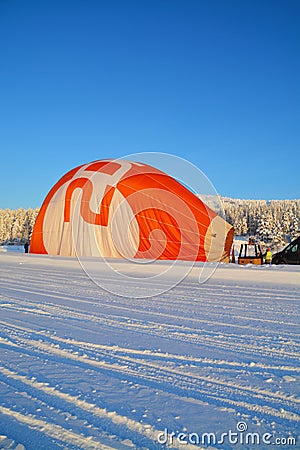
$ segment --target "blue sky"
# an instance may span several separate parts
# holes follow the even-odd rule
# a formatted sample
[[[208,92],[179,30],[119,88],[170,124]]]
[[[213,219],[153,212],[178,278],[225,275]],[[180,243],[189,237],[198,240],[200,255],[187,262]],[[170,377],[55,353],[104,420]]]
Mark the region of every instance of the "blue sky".
[[[166,152],[188,159],[207,175],[221,195],[242,198],[299,198],[300,98],[300,2],[291,0],[228,1],[218,0],[148,0],[103,1],[99,0],[66,1],[0,0],[0,141],[1,155],[0,208],[35,207],[40,205],[50,188],[65,172],[82,163],[144,151]]]

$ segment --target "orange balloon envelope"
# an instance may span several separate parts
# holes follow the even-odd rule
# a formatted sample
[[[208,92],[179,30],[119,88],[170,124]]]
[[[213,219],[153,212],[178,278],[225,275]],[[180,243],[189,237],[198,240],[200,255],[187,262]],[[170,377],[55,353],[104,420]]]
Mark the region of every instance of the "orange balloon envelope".
[[[206,205],[195,195],[176,180],[160,170],[146,164],[121,160],[101,160],[77,167],[65,174],[54,186],[47,195],[41,208],[33,230],[29,252],[36,253],[70,256],[98,256],[110,258],[142,258],[172,260],[207,261],[229,261],[230,251],[233,239],[233,227]]]

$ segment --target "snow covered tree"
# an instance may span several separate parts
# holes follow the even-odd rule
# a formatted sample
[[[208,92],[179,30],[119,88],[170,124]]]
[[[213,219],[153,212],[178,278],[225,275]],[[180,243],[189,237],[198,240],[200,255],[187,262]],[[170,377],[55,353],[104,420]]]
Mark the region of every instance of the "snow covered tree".
[[[17,210],[0,210],[0,244],[15,243],[21,243],[21,244],[30,239],[35,221],[39,210],[38,208],[25,210],[22,207]]]
[[[285,235],[283,232],[283,230],[279,222],[280,221],[275,220],[272,227],[271,234],[271,242],[273,247],[277,250],[279,250],[285,243]]]
[[[240,218],[239,219],[235,224],[235,231],[236,235],[246,235],[248,232],[248,227],[247,220],[246,216],[244,216]]]
[[[293,240],[300,236],[300,222],[299,218],[295,216],[292,221],[289,229],[289,233],[291,240]]]
[[[270,243],[272,240],[272,235],[273,227],[272,218],[270,215],[264,214],[261,218],[258,225],[257,229],[255,233],[259,240],[265,243]]]

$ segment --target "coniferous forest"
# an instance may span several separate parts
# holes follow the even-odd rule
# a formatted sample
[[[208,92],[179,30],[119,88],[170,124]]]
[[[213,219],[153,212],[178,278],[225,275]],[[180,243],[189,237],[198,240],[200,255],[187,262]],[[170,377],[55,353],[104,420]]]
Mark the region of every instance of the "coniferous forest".
[[[234,226],[236,236],[248,236],[254,238],[257,243],[264,243],[273,247],[277,248],[291,241],[300,235],[300,200],[273,200],[269,201],[261,200],[242,200],[238,199],[222,198],[222,200],[225,216],[227,221]]]
[[[30,241],[31,236],[34,224],[40,208],[32,209],[26,209],[20,208],[15,210],[7,209],[0,209],[0,245],[11,244],[23,244]]]
[[[242,200],[222,197],[222,203],[225,215],[227,221],[234,226],[236,236],[249,236],[253,238],[258,242],[264,243],[275,248],[286,244],[300,235],[300,200],[274,200],[270,201],[260,200]],[[30,241],[33,228],[39,209],[26,209],[20,208],[15,210],[7,209],[0,209],[0,245],[15,244],[23,244]]]

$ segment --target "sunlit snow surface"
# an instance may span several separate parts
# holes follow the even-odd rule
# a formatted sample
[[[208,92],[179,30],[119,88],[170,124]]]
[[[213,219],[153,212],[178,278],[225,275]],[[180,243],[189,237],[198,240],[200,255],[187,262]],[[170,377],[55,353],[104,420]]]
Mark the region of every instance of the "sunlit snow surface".
[[[176,433],[169,448],[205,448],[207,443],[186,445],[178,443],[178,433],[196,433],[200,438],[205,432],[215,435],[208,448],[236,449],[296,448],[296,445],[274,445],[275,440],[296,437],[299,432],[299,333],[300,267],[285,266],[263,267],[221,264],[209,281],[200,286],[198,279],[200,264],[195,266],[188,278],[168,292],[152,298],[135,299],[115,296],[101,289],[86,276],[76,259],[6,252],[0,252],[0,298],[1,302],[0,333],[0,448],[22,449],[158,449],[166,447],[158,441],[159,432],[166,430]],[[262,436],[269,432],[271,445],[262,442],[258,445],[241,443],[217,442],[222,433],[237,432],[237,425],[242,423],[248,427],[246,431],[237,433],[239,438],[249,432]],[[128,272],[148,270],[143,266],[119,261]]]

